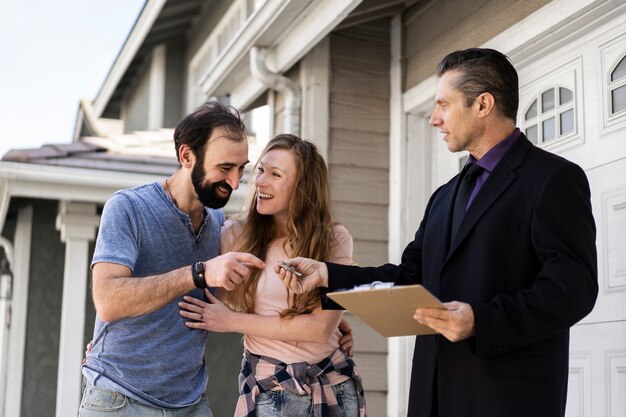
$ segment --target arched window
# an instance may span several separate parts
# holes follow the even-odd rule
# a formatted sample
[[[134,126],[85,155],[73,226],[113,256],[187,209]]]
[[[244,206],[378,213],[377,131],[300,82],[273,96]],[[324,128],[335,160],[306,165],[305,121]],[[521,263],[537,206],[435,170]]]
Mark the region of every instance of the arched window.
[[[626,110],[626,56],[624,56],[617,64],[610,74],[609,89],[610,103],[610,114],[611,116]]]
[[[565,87],[556,86],[545,90],[535,97],[527,108],[524,113],[523,129],[529,140],[538,145],[550,142],[554,140],[567,136],[575,132],[576,128],[574,95],[572,90]]]

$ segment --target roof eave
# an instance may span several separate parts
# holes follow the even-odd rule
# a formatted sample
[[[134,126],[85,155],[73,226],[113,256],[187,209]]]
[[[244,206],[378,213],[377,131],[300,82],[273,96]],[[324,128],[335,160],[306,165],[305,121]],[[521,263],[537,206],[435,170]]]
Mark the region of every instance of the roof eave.
[[[10,196],[17,197],[42,198],[97,202],[104,202],[111,194],[120,189],[133,187],[146,183],[166,178],[166,176],[139,174],[134,173],[54,166],[15,162],[0,161],[0,180],[6,183]]]
[[[104,82],[93,103],[94,115],[97,117],[101,117],[116,88],[138,51],[160,13],[167,0],[147,0],[124,44],[108,73]]]

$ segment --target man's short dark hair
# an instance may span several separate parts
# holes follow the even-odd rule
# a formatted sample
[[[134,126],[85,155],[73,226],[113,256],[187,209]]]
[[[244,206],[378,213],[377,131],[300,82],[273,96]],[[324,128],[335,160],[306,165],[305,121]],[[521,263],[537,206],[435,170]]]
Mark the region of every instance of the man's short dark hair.
[[[234,107],[221,104],[216,101],[212,100],[205,103],[199,107],[193,112],[181,120],[176,127],[174,133],[174,139],[177,158],[181,144],[187,145],[199,160],[203,160],[205,148],[215,128],[220,127],[224,128],[230,140],[243,141],[246,137],[246,127],[239,113]]]
[[[459,71],[460,75],[455,88],[464,94],[468,107],[472,104],[475,98],[483,93],[489,93],[494,96],[496,106],[504,116],[515,121],[519,104],[519,90],[518,74],[508,58],[500,52],[492,49],[471,48],[466,50],[456,51],[449,54],[437,65],[437,75],[441,76],[448,71]]]

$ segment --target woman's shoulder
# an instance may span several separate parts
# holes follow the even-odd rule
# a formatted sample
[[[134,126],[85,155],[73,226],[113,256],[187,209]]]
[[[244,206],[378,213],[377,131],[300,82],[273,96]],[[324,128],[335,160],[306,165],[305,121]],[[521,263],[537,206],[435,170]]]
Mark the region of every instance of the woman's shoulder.
[[[333,225],[333,247],[330,258],[329,260],[334,263],[350,265],[353,264],[353,239],[346,227],[341,224],[337,223]]]
[[[223,224],[221,229],[221,233],[225,233],[226,232],[230,233],[239,232],[243,229],[243,224],[240,220],[234,219],[228,219]]]
[[[352,240],[352,236],[348,230],[343,224],[339,223],[334,223],[332,229],[335,241],[338,242],[343,242],[347,240]]]
[[[241,234],[243,230],[243,223],[238,220],[230,219],[225,221],[221,228],[220,235],[220,240],[221,252],[224,253],[232,250],[233,244]]]

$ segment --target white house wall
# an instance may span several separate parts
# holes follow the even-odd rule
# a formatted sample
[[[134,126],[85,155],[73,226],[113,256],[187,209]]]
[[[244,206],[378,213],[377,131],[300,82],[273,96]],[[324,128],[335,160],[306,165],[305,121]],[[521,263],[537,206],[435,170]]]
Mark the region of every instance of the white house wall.
[[[9,335],[8,357],[6,374],[2,375],[6,382],[5,402],[2,416],[7,417],[20,416],[22,400],[24,363],[26,336],[26,324],[28,316],[28,299],[30,264],[30,255],[32,239],[32,230],[33,208],[31,204],[20,208],[15,220],[15,228],[13,240],[14,246],[14,263],[12,267],[13,276],[11,325]]]

